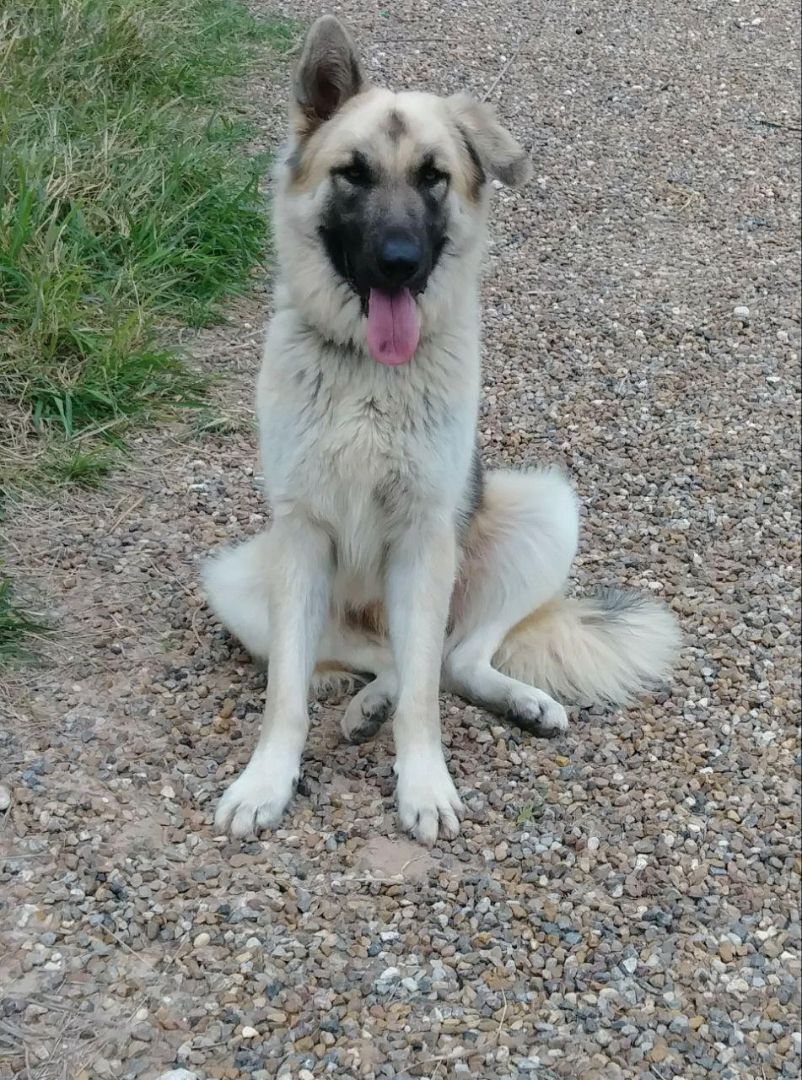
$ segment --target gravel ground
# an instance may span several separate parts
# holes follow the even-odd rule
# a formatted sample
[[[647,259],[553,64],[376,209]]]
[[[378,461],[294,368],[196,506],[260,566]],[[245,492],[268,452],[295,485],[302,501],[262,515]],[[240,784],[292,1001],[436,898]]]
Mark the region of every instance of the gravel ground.
[[[260,528],[265,511],[256,486],[250,400],[267,294],[243,302],[227,324],[190,343],[193,357],[223,374],[219,405],[227,430],[150,432],[137,441],[130,471],[102,492],[47,504],[28,496],[7,525],[14,562],[46,592],[61,630],[43,667],[18,672],[4,686],[0,769],[11,803],[1,819],[0,1077],[39,1078],[432,1077],[789,1077],[799,1075],[799,354],[799,15],[793,2],[698,3],[518,0],[374,6],[352,0],[338,7],[354,28],[377,75],[394,83],[488,94],[533,153],[537,177],[523,194],[499,193],[486,284],[486,395],[480,433],[489,464],[562,461],[574,475],[586,510],[577,586],[620,582],[664,596],[681,618],[688,643],[672,687],[622,714],[581,713],[562,742],[539,743],[452,699],[443,704],[451,767],[470,812],[460,839],[427,852],[396,835],[388,734],[361,748],[340,743],[337,704],[316,704],[303,788],[278,832],[245,844],[213,835],[213,803],[249,754],[259,717],[265,678],[207,615],[197,589],[197,561],[209,548]],[[250,87],[264,143],[284,130],[284,83],[266,73]],[[302,1],[292,14],[307,19],[320,9]]]

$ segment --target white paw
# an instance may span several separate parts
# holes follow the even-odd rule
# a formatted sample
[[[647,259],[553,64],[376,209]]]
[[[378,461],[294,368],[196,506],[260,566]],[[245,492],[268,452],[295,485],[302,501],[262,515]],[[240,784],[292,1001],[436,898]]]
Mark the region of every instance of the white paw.
[[[221,798],[215,814],[215,828],[220,832],[230,831],[233,837],[242,837],[264,828],[276,825],[282,816],[296,788],[299,776],[300,759],[296,754],[274,753],[266,747],[262,752],[257,752],[241,775],[230,785]]]
[[[537,736],[544,737],[553,737],[565,732],[568,727],[568,718],[565,708],[558,702],[542,691],[532,688],[525,691],[516,692],[510,701],[509,710],[510,718],[521,727]]]
[[[416,839],[427,845],[433,845],[439,833],[448,838],[455,838],[459,832],[459,817],[463,812],[463,807],[440,751],[420,753],[413,758],[407,757],[396,762],[397,786],[396,794],[400,819],[403,827],[414,835]]]
[[[390,714],[393,706],[393,701],[388,690],[379,679],[362,688],[349,704],[341,720],[341,730],[346,740],[355,743],[362,743],[373,737]]]

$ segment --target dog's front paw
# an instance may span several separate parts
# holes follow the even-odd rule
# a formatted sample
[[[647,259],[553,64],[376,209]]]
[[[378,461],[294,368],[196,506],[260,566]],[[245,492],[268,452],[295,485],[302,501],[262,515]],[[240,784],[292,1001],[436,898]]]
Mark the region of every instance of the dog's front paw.
[[[455,838],[459,832],[459,817],[463,812],[463,807],[441,753],[430,752],[396,761],[397,787],[396,793],[400,819],[403,826],[425,845],[433,845],[439,833],[448,838]]]
[[[282,816],[297,786],[299,775],[299,765],[296,757],[290,759],[280,754],[269,756],[263,753],[254,756],[244,771],[227,789],[220,800],[215,816],[215,827],[220,833],[228,831],[235,837],[243,837],[264,828],[276,825]]]

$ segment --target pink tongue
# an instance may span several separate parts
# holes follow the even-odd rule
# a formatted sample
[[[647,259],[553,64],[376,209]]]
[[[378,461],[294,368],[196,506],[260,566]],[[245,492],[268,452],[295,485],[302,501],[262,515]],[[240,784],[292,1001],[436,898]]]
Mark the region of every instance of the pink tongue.
[[[388,365],[400,365],[408,362],[414,354],[420,338],[420,319],[417,307],[410,291],[406,288],[393,296],[372,288],[369,295],[367,325],[367,344],[371,354],[376,361]]]

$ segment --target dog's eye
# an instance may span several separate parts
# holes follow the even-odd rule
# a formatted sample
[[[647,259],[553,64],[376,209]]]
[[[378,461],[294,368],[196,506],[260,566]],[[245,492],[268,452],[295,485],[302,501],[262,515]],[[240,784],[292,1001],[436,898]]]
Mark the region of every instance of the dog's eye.
[[[348,164],[332,170],[333,175],[337,176],[349,183],[356,186],[366,186],[370,184],[371,180],[370,170],[365,162],[356,159]]]
[[[449,180],[448,174],[428,163],[422,166],[418,174],[418,183],[425,187],[433,187],[440,183]]]

